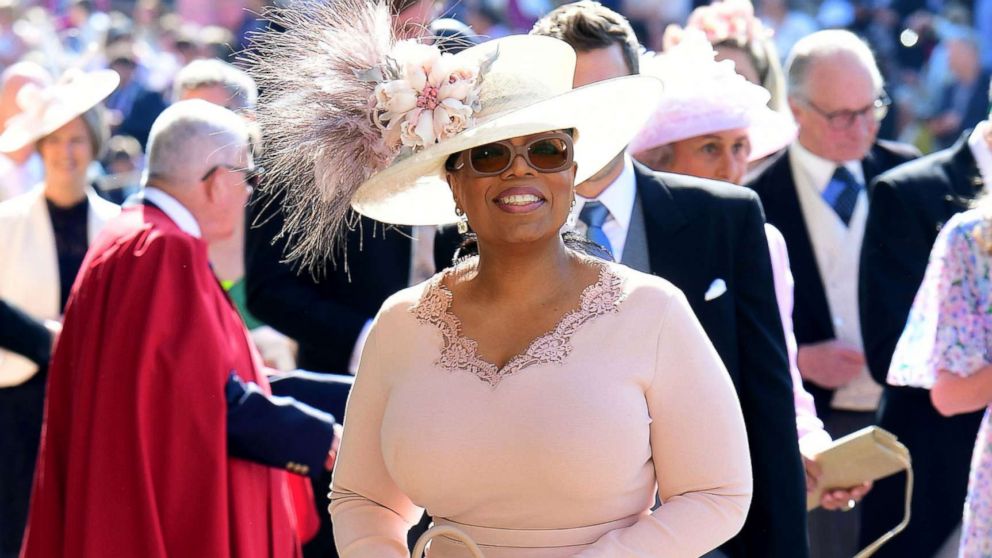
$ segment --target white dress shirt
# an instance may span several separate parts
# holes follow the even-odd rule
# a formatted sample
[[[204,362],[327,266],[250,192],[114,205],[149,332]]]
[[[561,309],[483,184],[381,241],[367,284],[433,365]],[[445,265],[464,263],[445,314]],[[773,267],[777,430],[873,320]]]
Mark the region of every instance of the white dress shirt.
[[[176,199],[169,194],[155,187],[145,186],[141,193],[141,197],[150,202],[162,211],[182,230],[188,234],[196,238],[201,238],[202,233],[199,225],[192,213]],[[129,199],[128,206],[131,203]]]
[[[796,141],[789,149],[789,157],[802,212],[806,222],[831,315],[836,339],[848,347],[863,353],[858,298],[858,277],[860,254],[868,208],[866,189],[861,190],[849,224],[845,225],[833,208],[821,196],[834,175],[838,164],[813,154]],[[867,367],[863,367],[861,373],[850,382],[835,392],[832,402],[834,408],[853,411],[874,411],[877,407],[882,389],[870,376]],[[843,164],[861,184],[865,184],[861,161],[848,161]]]
[[[610,242],[615,262],[621,261],[636,198],[636,178],[632,161],[629,155],[625,153],[622,172],[595,200],[600,202],[609,210],[609,215],[603,225],[603,231]],[[577,218],[584,206],[590,199],[577,195],[575,204],[571,212],[570,221],[575,222],[575,231],[585,236],[588,226]]]

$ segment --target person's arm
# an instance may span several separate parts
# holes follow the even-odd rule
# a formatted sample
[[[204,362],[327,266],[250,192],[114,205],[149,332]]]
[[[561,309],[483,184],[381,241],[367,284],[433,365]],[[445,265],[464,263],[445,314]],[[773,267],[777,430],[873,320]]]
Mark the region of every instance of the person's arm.
[[[931,392],[931,400],[935,408],[944,416],[950,416],[978,411],[987,408],[992,402],[992,365],[987,365],[968,376],[962,377],[946,370],[940,370]]]
[[[801,558],[808,555],[805,503],[805,478],[799,448],[793,392],[780,313],[777,306],[761,206],[756,198],[749,201],[740,221],[734,271],[739,370],[738,394],[746,421],[754,478],[754,495],[746,523],[735,543],[751,553],[768,558],[780,557]]]
[[[730,378],[722,362],[680,292],[671,298],[664,312],[657,342],[654,376],[645,393],[650,418],[650,449],[655,468],[661,506],[629,527],[609,532],[577,556],[581,558],[611,558],[619,556],[645,558],[700,556],[715,548],[738,532],[747,514],[752,488],[748,442],[740,407]]]
[[[816,413],[814,398],[804,388],[797,362],[797,342],[794,333],[792,315],[794,304],[794,281],[790,265],[786,243],[780,232],[773,226],[766,224],[765,229],[768,243],[774,286],[785,338],[792,386],[798,436],[801,450],[805,453],[813,453],[817,450],[824,447],[832,441]]]
[[[43,322],[34,319],[15,307],[0,299],[0,348],[16,353],[32,361],[40,367],[47,366],[51,355],[53,334]]]
[[[874,183],[861,253],[859,276],[859,308],[865,357],[870,371],[876,382],[884,385],[896,345],[903,331],[913,301],[924,275],[931,244],[925,230],[920,225],[921,220],[889,181],[881,179]]]
[[[890,369],[889,380],[893,384],[930,388],[931,402],[941,414],[948,416],[981,410],[992,402],[992,360],[987,341],[992,333],[992,322],[986,310],[989,306],[988,278],[992,260],[980,238],[985,234],[985,217],[962,217],[968,213],[953,217],[937,237],[921,287],[913,304],[905,330],[897,345]]]
[[[273,372],[268,375],[269,384],[273,395],[293,398],[298,401],[327,413],[339,419],[344,417],[345,406],[354,381],[354,376],[341,374],[320,373],[301,370],[297,370],[289,372]]]
[[[407,532],[422,517],[423,509],[418,507],[401,491],[387,470],[381,450],[381,425],[389,393],[387,370],[383,369],[379,335],[388,338],[390,334],[380,332],[377,324],[372,329],[352,391],[345,420],[344,434],[333,475],[330,510],[334,532],[334,538],[340,558],[407,558],[409,554],[407,543]]]
[[[322,474],[334,439],[335,417],[291,398],[265,394],[255,382],[244,382],[233,371],[229,376],[225,391],[227,406],[227,446],[230,455],[286,470],[297,474],[317,477]]]

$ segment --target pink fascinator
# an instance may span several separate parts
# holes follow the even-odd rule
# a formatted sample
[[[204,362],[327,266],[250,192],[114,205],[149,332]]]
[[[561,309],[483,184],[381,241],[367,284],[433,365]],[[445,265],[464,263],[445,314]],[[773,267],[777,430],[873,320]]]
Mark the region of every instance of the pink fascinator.
[[[664,96],[644,126],[631,142],[629,149],[631,153],[638,153],[678,141],[716,132],[744,128],[748,130],[752,150],[750,160],[757,160],[784,148],[795,139],[797,132],[796,124],[789,118],[768,108],[769,93],[763,88],[750,82],[736,73],[732,61],[716,61],[712,45],[702,33],[689,28],[678,44],[661,54],[647,53],[641,58],[641,73],[663,79],[666,87]]]

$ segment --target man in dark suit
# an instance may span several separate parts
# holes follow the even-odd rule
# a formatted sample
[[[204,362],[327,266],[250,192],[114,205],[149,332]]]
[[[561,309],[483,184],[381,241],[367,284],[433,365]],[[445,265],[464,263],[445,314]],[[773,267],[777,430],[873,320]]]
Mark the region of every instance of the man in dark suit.
[[[884,384],[895,347],[924,274],[932,247],[940,229],[951,216],[968,208],[992,177],[992,126],[987,119],[973,131],[965,131],[954,146],[901,166],[877,178],[873,185],[861,259],[860,278],[860,299],[864,344],[868,363],[875,380]],[[886,385],[879,417],[880,425],[898,436],[912,453],[916,478],[913,493],[912,518],[906,530],[880,550],[877,556],[932,556],[961,521],[971,457],[982,412],[946,418],[939,415],[931,403],[928,390]],[[904,494],[904,475],[880,481],[864,503],[863,542],[880,535],[901,519]]]
[[[575,212],[585,224],[587,235],[609,244],[615,259],[637,269],[664,277],[684,291],[692,308],[727,366],[740,398],[748,434],[754,474],[754,493],[749,515],[741,533],[718,551],[728,556],[801,558],[807,555],[803,471],[799,455],[794,406],[783,331],[775,299],[761,207],[754,193],[732,185],[683,176],[655,173],[635,163],[623,152],[602,173],[579,186]],[[575,86],[637,72],[638,42],[625,18],[594,2],[583,1],[558,8],[536,24],[534,33],[559,37],[578,51]]]
[[[879,122],[884,117],[887,101],[882,90],[882,79],[870,49],[859,39],[847,31],[825,31],[812,34],[797,42],[787,62],[790,106],[799,127],[798,140],[748,185],[759,194],[769,222],[782,232],[788,247],[795,284],[794,329],[798,345],[798,365],[808,390],[816,400],[818,413],[829,433],[836,438],[872,424],[882,388],[871,379],[864,363],[857,303],[857,263],[868,205],[864,185],[881,172],[919,155],[912,147],[876,140]],[[849,557],[857,551],[857,513],[816,511],[810,514],[810,537],[814,550],[824,556]]]

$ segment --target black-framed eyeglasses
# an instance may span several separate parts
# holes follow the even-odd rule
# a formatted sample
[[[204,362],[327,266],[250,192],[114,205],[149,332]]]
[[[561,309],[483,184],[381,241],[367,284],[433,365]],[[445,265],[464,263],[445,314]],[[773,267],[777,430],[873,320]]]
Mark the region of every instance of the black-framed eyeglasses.
[[[879,122],[885,118],[892,103],[892,101],[884,91],[870,105],[858,110],[842,110],[830,112],[825,111],[819,107],[809,99],[803,98],[804,103],[826,119],[830,127],[835,130],[842,130],[851,127],[860,117],[869,115]]]
[[[207,181],[220,169],[226,169],[230,171],[245,173],[245,183],[248,188],[253,189],[257,188],[261,179],[261,175],[265,172],[263,167],[254,167],[248,168],[238,167],[226,164],[217,164],[207,170],[205,174],[200,179],[201,182]]]
[[[450,170],[459,170],[463,168],[467,158],[469,168],[478,176],[494,176],[502,173],[510,167],[518,155],[522,155],[529,166],[542,173],[551,173],[563,171],[572,165],[574,158],[573,140],[567,133],[555,132],[534,138],[523,146],[514,146],[509,140],[490,143],[468,149],[458,156]]]

